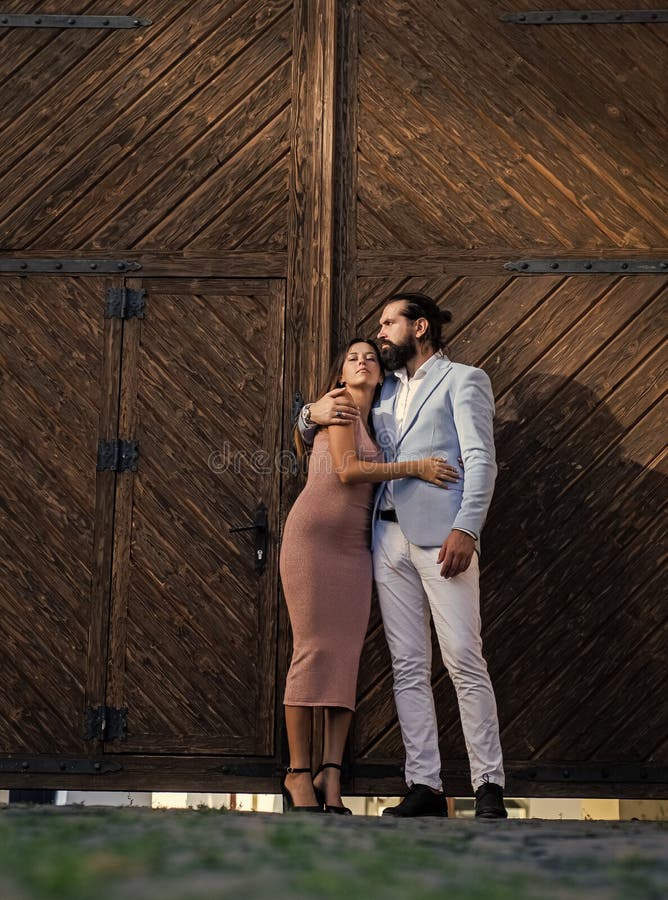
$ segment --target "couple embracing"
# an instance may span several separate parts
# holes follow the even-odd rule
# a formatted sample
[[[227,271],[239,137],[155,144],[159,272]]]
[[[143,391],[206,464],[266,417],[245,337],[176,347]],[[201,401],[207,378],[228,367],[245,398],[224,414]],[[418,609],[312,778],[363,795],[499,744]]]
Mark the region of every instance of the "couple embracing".
[[[285,522],[280,562],[281,576],[293,634],[293,654],[284,699],[290,763],[282,783],[286,809],[349,814],[340,796],[340,765],[355,705],[359,660],[369,620],[372,584],[375,579],[384,629],[392,661],[394,694],[405,751],[406,797],[382,814],[402,817],[447,815],[431,677],[430,618],[434,623],[443,660],[456,691],[470,765],[477,817],[506,818],[503,800],[504,773],[495,698],[482,651],[479,603],[479,537],[493,492],[496,469],[493,435],[494,402],[489,380],[483,370],[451,362],[444,353],[441,333],[444,317],[434,301],[422,293],[395,294],[382,311],[377,342],[354,338],[333,363],[327,395],[303,408],[297,425],[299,441],[311,448],[307,482]],[[310,768],[309,739],[312,707],[325,707],[323,763],[314,776]]]

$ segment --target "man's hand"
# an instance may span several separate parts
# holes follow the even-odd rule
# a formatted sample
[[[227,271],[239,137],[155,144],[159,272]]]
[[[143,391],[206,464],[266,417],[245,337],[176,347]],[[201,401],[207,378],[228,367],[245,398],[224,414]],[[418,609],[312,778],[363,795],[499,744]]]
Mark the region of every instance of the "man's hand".
[[[465,571],[469,566],[474,552],[476,543],[473,537],[461,531],[453,530],[445,540],[438,555],[437,563],[442,563],[440,574],[445,578],[453,577]]]
[[[350,403],[345,395],[348,391],[345,387],[332,390],[317,401],[310,404],[310,411],[311,419],[320,426],[341,425],[348,425],[355,421],[360,415],[359,409]]]

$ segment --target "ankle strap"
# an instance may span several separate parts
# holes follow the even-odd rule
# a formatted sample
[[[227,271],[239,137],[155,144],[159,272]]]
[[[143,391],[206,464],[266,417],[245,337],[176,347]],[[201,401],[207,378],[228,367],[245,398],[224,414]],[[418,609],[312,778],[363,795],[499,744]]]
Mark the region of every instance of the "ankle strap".
[[[310,767],[305,768],[301,768],[287,767],[285,772],[288,774],[293,774],[310,772],[311,771]]]
[[[334,768],[340,770],[343,768],[340,764],[332,763],[323,763],[320,767],[321,770],[327,768]]]

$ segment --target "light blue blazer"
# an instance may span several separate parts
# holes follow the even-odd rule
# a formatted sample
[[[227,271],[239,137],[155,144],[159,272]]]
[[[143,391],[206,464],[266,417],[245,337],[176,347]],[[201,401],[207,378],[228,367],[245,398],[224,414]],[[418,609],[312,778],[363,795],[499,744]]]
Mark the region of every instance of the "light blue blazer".
[[[489,378],[483,370],[450,361],[447,357],[439,357],[428,371],[410,404],[403,428],[398,435],[394,409],[400,380],[390,372],[386,376],[379,401],[372,411],[377,441],[384,452],[386,461],[398,461],[429,456],[445,457],[449,464],[459,468],[458,457],[464,462],[463,477],[455,484],[448,484],[448,491],[416,478],[406,478],[393,481],[393,502],[399,524],[407,540],[419,546],[430,547],[440,546],[453,528],[461,528],[478,536],[476,546],[480,553],[480,535],[492,497],[497,470],[493,434],[494,401]],[[372,537],[373,546],[376,528],[376,512],[383,499],[388,482],[383,482],[375,494]]]

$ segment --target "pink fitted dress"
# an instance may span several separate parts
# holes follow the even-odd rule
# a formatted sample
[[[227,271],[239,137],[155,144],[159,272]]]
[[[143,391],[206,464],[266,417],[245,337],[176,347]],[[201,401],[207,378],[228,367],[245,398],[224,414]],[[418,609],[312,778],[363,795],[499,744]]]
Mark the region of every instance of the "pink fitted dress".
[[[328,429],[317,431],[309,463],[307,484],[292,507],[285,524],[280,557],[280,572],[293,633],[293,655],[287,678],[284,700],[285,705],[343,707],[354,711],[359,661],[369,619],[372,584],[372,561],[370,547],[370,517],[374,486],[370,483],[346,485],[337,476],[329,449]],[[381,462],[384,457],[359,419],[355,426],[358,458]]]

